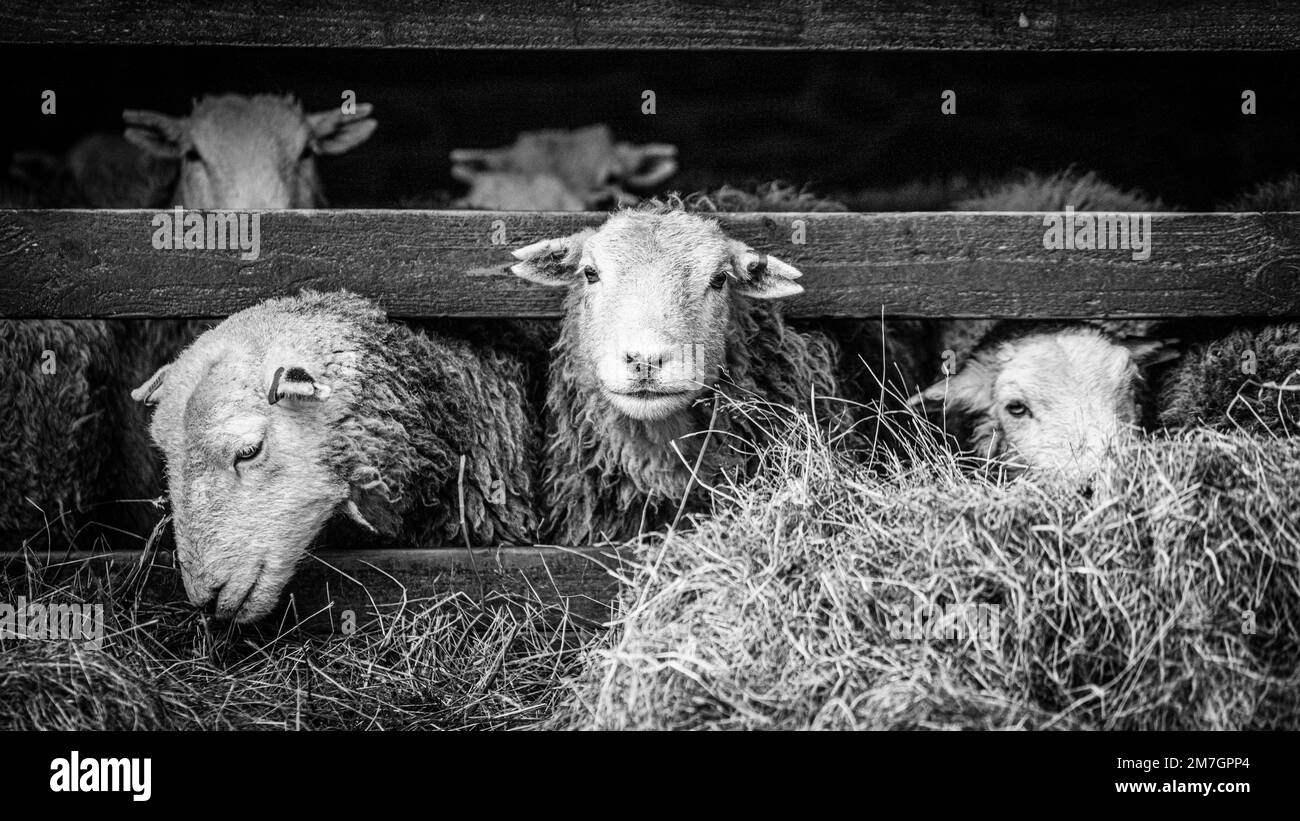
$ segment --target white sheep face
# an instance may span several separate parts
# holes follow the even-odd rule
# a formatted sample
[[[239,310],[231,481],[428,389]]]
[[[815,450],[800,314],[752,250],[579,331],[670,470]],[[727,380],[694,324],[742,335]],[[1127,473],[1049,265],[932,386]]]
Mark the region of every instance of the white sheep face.
[[[951,379],[941,380],[913,399],[946,404],[947,409],[971,421],[971,446],[982,456],[1003,458],[1014,472],[1030,468],[1072,478],[1091,477],[1103,469],[1110,454],[1126,440],[1138,422],[1137,392],[1141,378],[1141,368],[1165,349],[1162,341],[1122,342],[1093,327],[1080,326],[1034,333],[979,347]]]
[[[154,155],[179,160],[181,169],[173,203],[194,209],[274,209],[315,207],[320,200],[314,157],[345,152],[365,141],[376,127],[369,104],[357,105],[355,114],[343,115],[338,108],[308,115],[293,98],[267,95],[252,96],[226,95],[197,101],[189,117],[177,118],[150,111],[124,111],[127,139]]]
[[[564,238],[540,242],[513,252],[520,262],[511,269],[529,281],[572,288],[566,322],[576,323],[578,350],[572,353],[585,369],[594,388],[602,392],[613,408],[631,418],[648,421],[662,420],[686,410],[716,378],[725,360],[732,297],[773,298],[801,293],[796,269],[726,236],[713,220],[679,211],[661,208],[621,211],[611,216],[599,229]]]
[[[243,622],[256,620],[271,610],[315,536],[348,495],[348,482],[332,471],[326,458],[332,422],[339,413],[340,402],[304,363],[307,358],[278,342],[267,328],[256,334],[239,315],[201,337],[172,364],[161,369],[132,396],[157,405],[150,433],[165,455],[178,558],[186,591],[193,605],[211,608],[216,617]]]

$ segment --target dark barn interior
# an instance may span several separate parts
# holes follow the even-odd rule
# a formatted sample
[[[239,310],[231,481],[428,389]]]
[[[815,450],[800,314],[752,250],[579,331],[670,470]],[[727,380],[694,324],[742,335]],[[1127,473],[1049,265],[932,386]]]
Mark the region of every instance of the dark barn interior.
[[[867,193],[915,182],[960,186],[1023,168],[1051,172],[1073,164],[1126,187],[1138,187],[1184,209],[1209,210],[1244,187],[1294,170],[1300,97],[1293,52],[1163,53],[1070,53],[707,51],[481,51],[122,46],[9,45],[0,54],[9,109],[0,142],[0,157],[21,149],[63,150],[90,131],[120,129],[122,108],[146,108],[181,115],[196,95],[227,92],[294,92],[313,110],[337,105],[344,88],[373,104],[381,128],[363,150],[327,160],[323,171],[332,207],[429,207],[462,190],[449,175],[448,153],[454,148],[505,146],[521,131],[608,123],[621,140],[677,144],[682,169],[669,186],[687,190],[724,182],[741,183],[780,177],[842,198],[860,210],[892,210],[897,202]],[[49,87],[59,94],[56,116],[40,114],[40,94]],[[940,93],[947,88],[957,92],[957,116],[940,114]],[[1244,117],[1240,111],[1243,89],[1257,92],[1258,114]],[[944,210],[942,196],[910,200],[909,209]],[[657,113],[641,114],[643,90],[656,93]]]

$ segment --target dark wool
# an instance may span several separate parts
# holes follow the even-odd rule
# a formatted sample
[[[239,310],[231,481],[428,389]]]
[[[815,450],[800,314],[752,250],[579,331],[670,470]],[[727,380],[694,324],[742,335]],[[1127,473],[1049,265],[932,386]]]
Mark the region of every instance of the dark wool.
[[[462,539],[460,494],[464,493],[464,516],[472,544],[531,543],[535,529],[532,501],[531,457],[534,450],[533,424],[524,397],[524,371],[516,359],[492,348],[478,349],[463,341],[421,332],[388,320],[380,308],[354,294],[303,292],[300,296],[263,303],[267,309],[307,315],[328,314],[346,322],[346,335],[331,344],[358,355],[361,383],[336,387],[336,394],[351,403],[341,417],[327,462],[352,487],[352,498],[365,518],[384,536],[409,545],[452,544]],[[460,455],[467,456],[463,482],[460,475]]]
[[[1196,341],[1166,374],[1160,394],[1159,422],[1172,429],[1203,425],[1221,429],[1243,429],[1253,432],[1295,436],[1300,418],[1300,391],[1280,389],[1288,384],[1293,386],[1300,383],[1300,323],[1244,323],[1200,320],[1187,323],[1186,332],[1179,335]],[[1230,212],[1272,211],[1289,212],[1300,210],[1300,173],[1292,173],[1280,180],[1258,184],[1219,208]],[[1247,373],[1251,358],[1252,353],[1254,373]]]

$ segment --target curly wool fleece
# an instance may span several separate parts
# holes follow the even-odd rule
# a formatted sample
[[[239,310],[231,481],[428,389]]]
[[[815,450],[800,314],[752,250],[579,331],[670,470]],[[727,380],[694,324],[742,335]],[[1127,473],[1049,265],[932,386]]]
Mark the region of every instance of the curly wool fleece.
[[[350,500],[377,533],[405,544],[440,544],[460,539],[462,514],[472,543],[530,542],[534,529],[530,467],[532,427],[522,393],[524,381],[519,363],[503,353],[432,334],[424,334],[388,320],[382,310],[367,300],[345,291],[329,293],[303,291],[299,296],[269,300],[235,315],[199,339],[175,364],[183,368],[187,357],[206,357],[232,339],[242,346],[263,350],[286,340],[307,353],[339,406],[322,418],[331,426],[327,451],[318,458],[349,487]],[[460,456],[466,456],[463,483],[460,474]]]
[[[1160,392],[1159,419],[1161,425],[1173,429],[1203,426],[1224,430],[1242,429],[1254,433],[1300,434],[1300,324],[1288,323],[1235,329],[1223,337],[1192,346],[1166,376]]]

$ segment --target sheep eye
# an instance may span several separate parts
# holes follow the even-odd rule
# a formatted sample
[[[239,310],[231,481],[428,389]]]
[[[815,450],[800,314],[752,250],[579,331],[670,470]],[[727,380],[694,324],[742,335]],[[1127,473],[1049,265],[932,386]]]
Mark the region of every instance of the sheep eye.
[[[720,271],[711,278],[709,285],[713,290],[721,290],[727,281],[727,273],[724,271]]]
[[[244,446],[237,451],[235,458],[235,464],[248,461],[256,457],[261,452],[263,445],[262,441],[254,444]]]
[[[1014,417],[1021,417],[1030,416],[1030,410],[1027,405],[1023,402],[1017,400],[1006,403],[1005,409],[1007,413]]]
[[[184,160],[188,162],[202,162],[202,157],[195,147],[191,146],[184,152]]]
[[[583,268],[582,272],[589,284],[593,284],[599,281],[599,275],[595,268],[591,266],[587,266]]]

